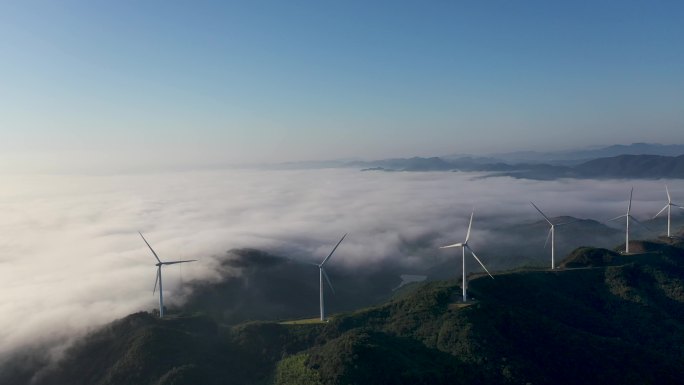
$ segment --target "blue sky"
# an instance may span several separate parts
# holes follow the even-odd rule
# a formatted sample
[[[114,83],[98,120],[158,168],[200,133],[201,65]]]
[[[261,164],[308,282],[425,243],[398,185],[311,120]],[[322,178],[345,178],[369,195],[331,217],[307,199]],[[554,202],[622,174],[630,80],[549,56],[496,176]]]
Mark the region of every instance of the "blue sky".
[[[684,3],[673,1],[596,1],[561,2],[539,1],[255,1],[243,2],[215,1],[25,1],[0,4],[0,151],[19,165],[29,163],[97,164],[138,163],[160,164],[239,163],[358,157],[365,158],[538,149],[557,149],[638,141],[684,143]]]

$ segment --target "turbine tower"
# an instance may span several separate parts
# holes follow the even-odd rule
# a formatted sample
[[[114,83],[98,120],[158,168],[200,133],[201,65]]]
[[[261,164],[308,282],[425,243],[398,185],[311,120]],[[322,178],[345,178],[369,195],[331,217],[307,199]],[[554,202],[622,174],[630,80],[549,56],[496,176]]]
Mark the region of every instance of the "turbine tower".
[[[348,234],[344,234],[340,240],[335,246],[330,253],[320,264],[316,264],[319,269],[319,292],[320,314],[320,321],[325,321],[324,296],[324,288],[323,279],[324,277],[334,294],[334,289],[330,280],[326,272],[325,271],[324,266],[330,259],[333,254],[341,243],[345,238]]]
[[[609,220],[610,221],[616,220],[622,218],[626,218],[626,235],[625,254],[629,254],[629,231],[630,219],[639,224],[648,230],[648,228],[631,215],[631,210],[633,191],[633,187],[631,187],[629,202],[628,206],[627,213],[616,217]]]
[[[552,269],[555,269],[555,227],[564,225],[576,222],[576,220],[565,222],[554,224],[536,205],[532,202],[529,203],[544,217],[544,219],[548,222],[550,226],[549,232],[547,236],[545,246],[550,236],[551,240],[551,261]]]
[[[160,318],[163,318],[164,314],[163,292],[162,283],[162,275],[161,270],[162,266],[166,265],[170,265],[183,263],[197,261],[195,260],[183,260],[168,262],[162,262],[156,253],[142,234],[143,233],[139,232],[140,235],[144,241],[151,251],[155,258],[159,262],[155,265],[157,266],[157,271],[153,294],[156,292],[157,282],[159,286],[159,312]]]
[[[471,248],[468,243],[470,235],[474,213],[474,210],[471,214],[470,220],[465,240],[464,242],[440,247],[442,249],[458,247],[462,247],[462,270],[463,274],[462,279],[462,289],[463,303],[467,302],[467,294],[466,296],[467,288],[466,265],[466,249],[467,249],[493,280],[494,278],[490,273]]]
[[[667,210],[667,235],[670,239],[671,237],[671,209],[673,206],[677,208],[684,209],[684,207],[680,206],[677,204],[672,203],[671,197],[667,185],[665,185],[666,192],[668,201],[667,205],[660,210],[652,219],[654,219],[660,215],[666,208]]]

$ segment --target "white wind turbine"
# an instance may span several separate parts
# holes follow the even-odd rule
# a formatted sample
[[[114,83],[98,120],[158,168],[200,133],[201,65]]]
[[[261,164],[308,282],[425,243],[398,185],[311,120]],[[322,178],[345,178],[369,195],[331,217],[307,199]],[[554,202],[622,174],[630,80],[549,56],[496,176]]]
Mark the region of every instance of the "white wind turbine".
[[[313,264],[319,267],[319,288],[320,292],[319,296],[320,306],[320,321],[325,321],[324,300],[324,289],[323,280],[324,276],[333,293],[334,293],[334,289],[330,280],[326,272],[325,271],[324,266],[330,259],[333,254],[341,243],[345,238],[348,234],[344,234],[343,236],[330,253],[320,264]]]
[[[551,261],[552,269],[555,269],[555,227],[564,225],[576,222],[576,220],[565,222],[554,224],[536,205],[532,202],[530,202],[533,207],[539,212],[550,225],[550,229],[546,239],[545,246],[548,241],[550,236],[551,240]]]
[[[671,207],[676,207],[682,209],[684,209],[684,207],[678,205],[673,203],[672,202],[668,187],[665,185],[666,192],[668,200],[668,201],[667,205],[660,210],[653,218],[654,219],[660,215],[666,208],[667,210],[667,236],[671,238]]]
[[[170,265],[183,263],[197,261],[195,260],[183,260],[168,262],[162,262],[159,258],[156,253],[144,237],[141,232],[138,232],[158,262],[156,265],[157,267],[157,271],[153,294],[155,293],[158,282],[159,288],[159,312],[160,318],[163,318],[164,314],[163,293],[161,268],[165,265]]]
[[[466,293],[467,289],[466,264],[466,259],[465,257],[466,253],[466,249],[470,252],[477,261],[483,268],[492,279],[494,278],[487,269],[474,252],[472,248],[468,245],[474,213],[474,210],[471,214],[470,220],[465,240],[464,242],[440,247],[442,249],[458,247],[462,247],[462,269],[463,273],[462,278],[462,289],[463,303],[467,302],[467,297]]]
[[[610,221],[616,220],[622,218],[626,218],[626,235],[625,254],[629,254],[629,231],[630,219],[639,224],[648,230],[648,228],[631,215],[631,210],[633,191],[633,186],[631,189],[627,213],[616,217],[609,220]]]

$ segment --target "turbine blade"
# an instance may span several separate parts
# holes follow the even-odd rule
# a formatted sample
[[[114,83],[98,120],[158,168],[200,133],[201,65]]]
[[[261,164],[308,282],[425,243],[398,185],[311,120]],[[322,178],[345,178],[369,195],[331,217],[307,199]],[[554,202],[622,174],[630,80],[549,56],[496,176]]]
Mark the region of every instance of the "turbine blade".
[[[631,211],[632,200],[633,194],[633,190],[634,188],[632,187],[630,192],[630,196],[628,208],[627,215],[629,215]]]
[[[157,272],[155,282],[153,292],[153,294],[155,294],[157,285],[159,280],[160,272],[161,267],[159,266],[157,270]]]
[[[550,239],[552,230],[550,229],[547,234],[546,240],[544,246],[544,248],[545,250],[548,244],[549,240]]]
[[[668,197],[668,203],[672,203],[671,200],[671,199],[668,187],[669,186],[665,185],[667,197]]]
[[[335,291],[329,278],[325,270],[321,267],[321,270],[327,282],[333,293],[334,295],[335,293]]]
[[[143,233],[139,232],[140,235],[151,251],[156,259],[157,259],[157,261],[161,263],[161,261],[154,250],[153,249],[145,238],[142,234]]]
[[[651,232],[653,231],[644,224],[632,216],[631,215],[628,217],[638,224],[648,231]]]
[[[347,235],[348,234],[344,234],[343,236],[330,253],[323,261],[320,265],[321,266],[323,266],[331,257],[341,243],[345,238]]]
[[[463,243],[457,243],[455,244],[449,245],[440,247],[440,249],[444,249],[448,248],[459,247],[463,246]]]
[[[532,202],[529,203],[545,218],[545,219],[550,225],[554,225],[553,224],[547,216]]]
[[[466,245],[465,247],[466,247],[477,261],[483,268],[492,279],[494,279],[494,278],[484,265],[477,256],[474,252],[470,247]]]
[[[608,221],[612,221],[623,218],[627,216],[628,215],[624,214],[619,216],[618,216],[614,218],[608,220]]]
[[[669,204],[667,205],[660,210],[657,214],[652,217],[652,219],[655,219],[657,217],[669,207],[670,206]]]
[[[473,210],[471,214],[471,215],[467,232],[466,237],[464,243],[466,243],[468,242],[471,231],[472,223],[473,222],[474,210]]]
[[[196,260],[180,260],[178,261],[166,262],[162,262],[162,265],[170,265],[182,263],[198,261]]]

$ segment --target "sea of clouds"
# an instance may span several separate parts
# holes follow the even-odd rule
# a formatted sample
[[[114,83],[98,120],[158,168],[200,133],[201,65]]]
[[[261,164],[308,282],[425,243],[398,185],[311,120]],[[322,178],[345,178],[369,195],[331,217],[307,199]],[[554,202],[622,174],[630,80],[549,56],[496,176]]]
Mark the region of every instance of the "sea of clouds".
[[[155,260],[138,235],[141,230],[163,260],[196,259],[200,261],[164,269],[165,299],[172,304],[183,299],[183,280],[217,280],[217,258],[232,248],[251,247],[302,260],[316,261],[325,256],[344,233],[350,234],[336,253],[335,264],[349,268],[376,268],[386,262],[410,268],[438,263],[451,255],[437,247],[463,240],[470,211],[475,208],[472,242],[474,248],[487,242],[490,227],[540,220],[539,215],[528,203],[534,201],[551,216],[565,215],[602,220],[625,213],[630,187],[635,186],[633,213],[639,219],[651,218],[665,203],[664,183],[668,183],[674,200],[684,202],[684,181],[572,180],[542,181],[520,180],[507,177],[483,178],[481,174],[448,172],[361,172],[349,169],[323,169],[319,170],[225,170],[117,175],[5,175],[0,190],[0,359],[18,348],[62,340],[138,310],[150,310],[158,304],[152,292],[155,275]]]

